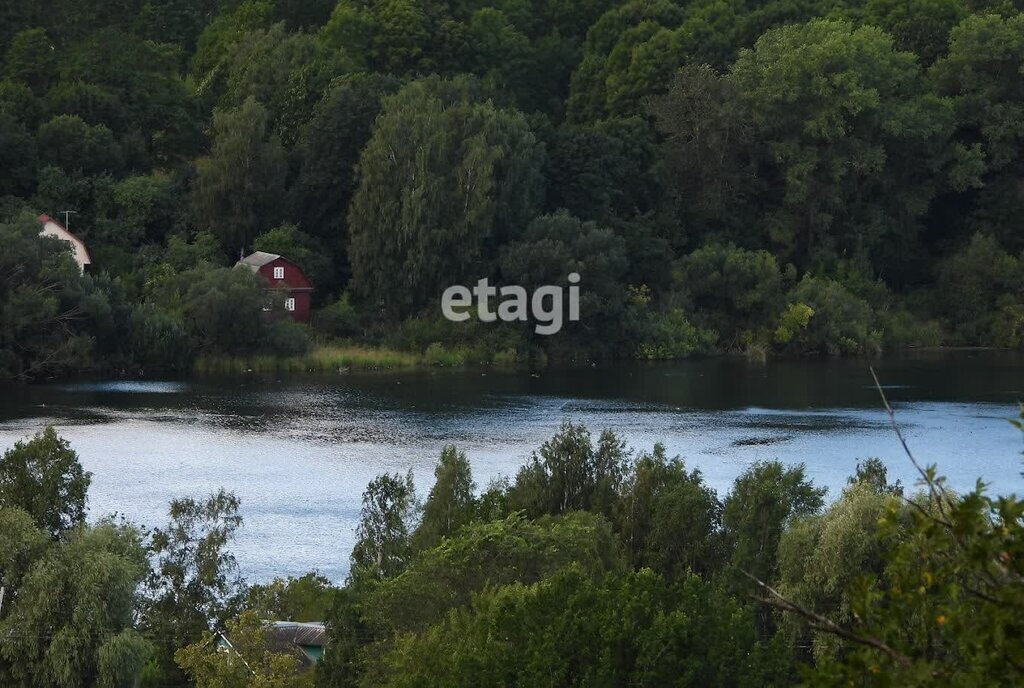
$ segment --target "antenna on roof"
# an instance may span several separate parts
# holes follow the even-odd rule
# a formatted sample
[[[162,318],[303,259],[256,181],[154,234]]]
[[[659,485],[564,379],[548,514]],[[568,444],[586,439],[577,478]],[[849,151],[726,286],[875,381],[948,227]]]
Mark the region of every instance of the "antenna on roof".
[[[64,222],[64,227],[70,232],[70,215],[77,213],[77,211],[71,210],[62,210],[57,214],[63,214],[65,219]]]

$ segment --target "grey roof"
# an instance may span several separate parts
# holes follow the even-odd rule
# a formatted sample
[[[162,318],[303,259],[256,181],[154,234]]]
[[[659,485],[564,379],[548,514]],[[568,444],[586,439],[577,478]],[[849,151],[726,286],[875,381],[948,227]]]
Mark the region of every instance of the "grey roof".
[[[280,258],[280,255],[261,251],[257,251],[241,259],[236,263],[236,267],[241,266],[247,267],[254,272],[258,272],[261,267]]]
[[[323,646],[326,641],[326,632],[325,625],[320,622],[304,622],[274,621],[269,623],[269,630],[274,639],[280,641],[288,641],[297,645],[316,646]]]

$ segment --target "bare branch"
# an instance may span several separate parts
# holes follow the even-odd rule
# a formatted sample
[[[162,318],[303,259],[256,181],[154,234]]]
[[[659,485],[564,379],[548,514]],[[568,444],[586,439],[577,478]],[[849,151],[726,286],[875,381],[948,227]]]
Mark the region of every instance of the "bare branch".
[[[890,420],[890,424],[908,457],[924,483],[928,486],[930,497],[936,502],[943,517],[948,520],[943,501],[943,497],[928,474],[921,466],[915,458],[896,421],[895,414],[886,397],[873,366],[868,366],[877,390],[881,398]]]
[[[875,638],[860,635],[837,624],[833,621],[787,598],[772,587],[747,571],[742,571],[746,576],[755,582],[758,586],[769,594],[770,598],[754,598],[759,601],[773,607],[796,614],[808,621],[813,628],[832,634],[851,642],[874,648],[884,653],[900,664],[906,666],[911,665],[911,660],[907,657],[882,641]]]

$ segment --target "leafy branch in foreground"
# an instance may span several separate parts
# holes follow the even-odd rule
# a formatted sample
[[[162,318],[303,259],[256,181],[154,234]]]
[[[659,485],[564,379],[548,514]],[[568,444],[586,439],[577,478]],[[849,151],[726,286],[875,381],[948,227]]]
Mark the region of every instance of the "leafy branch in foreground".
[[[906,686],[942,684],[952,686],[1017,684],[1024,678],[1024,505],[1014,496],[989,497],[980,480],[972,491],[960,496],[946,491],[934,465],[922,467],[914,458],[896,422],[895,414],[875,376],[875,382],[899,440],[921,477],[927,495],[907,501],[916,508],[907,509],[897,503],[879,521],[878,537],[895,537],[897,544],[888,552],[882,573],[862,575],[849,590],[853,621],[844,626],[786,596],[758,578],[750,576],[765,594],[760,600],[782,611],[799,617],[814,628],[847,641],[841,653],[821,659],[806,675],[810,685],[851,685]]]

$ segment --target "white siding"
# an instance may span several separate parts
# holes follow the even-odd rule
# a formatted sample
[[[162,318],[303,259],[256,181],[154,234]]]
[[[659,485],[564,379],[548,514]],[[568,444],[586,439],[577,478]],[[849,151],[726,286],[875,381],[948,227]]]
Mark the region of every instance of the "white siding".
[[[48,220],[43,223],[43,228],[39,235],[54,237],[66,241],[72,245],[74,258],[80,269],[83,273],[86,266],[91,264],[91,259],[87,250],[83,242],[73,235],[60,225],[52,220]]]

